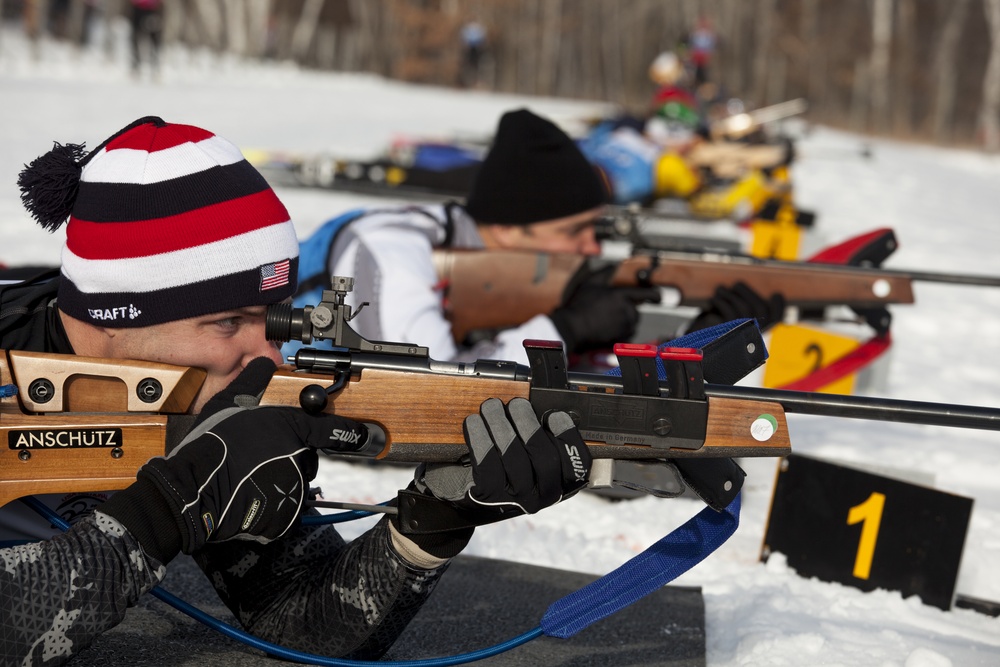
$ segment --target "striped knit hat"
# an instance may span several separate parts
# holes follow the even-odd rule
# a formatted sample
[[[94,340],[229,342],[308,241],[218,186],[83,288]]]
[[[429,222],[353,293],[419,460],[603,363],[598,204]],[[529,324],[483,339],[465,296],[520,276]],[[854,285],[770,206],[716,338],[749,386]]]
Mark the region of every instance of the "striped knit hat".
[[[19,176],[22,200],[30,213],[46,228],[54,232],[69,218],[62,256],[62,278],[58,292],[58,307],[70,316],[98,326],[118,328],[146,326],[244,307],[276,303],[295,293],[299,243],[288,212],[260,174],[231,142],[197,127],[167,123],[156,117],[145,117],[127,126],[85,157],[82,145],[55,145],[53,150],[28,165]]]

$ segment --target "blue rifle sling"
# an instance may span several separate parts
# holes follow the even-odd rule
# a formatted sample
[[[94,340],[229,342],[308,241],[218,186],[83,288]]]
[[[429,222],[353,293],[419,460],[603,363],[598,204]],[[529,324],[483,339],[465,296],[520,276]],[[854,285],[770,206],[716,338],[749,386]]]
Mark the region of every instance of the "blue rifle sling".
[[[738,490],[723,505],[714,509],[711,504],[687,522],[617,569],[585,587],[552,603],[539,624],[547,636],[566,638],[638,600],[680,576],[717,549],[735,532],[739,525],[740,497]],[[716,350],[712,375],[724,377],[728,380],[735,375],[741,377],[767,358],[756,324],[743,318],[691,333],[666,343],[660,347],[685,347]],[[665,379],[665,369],[661,360],[657,358],[658,375],[661,380]],[[709,354],[706,354],[706,379],[711,379],[708,367]],[[755,350],[747,350],[747,341],[753,342]],[[613,369],[608,375],[620,375],[620,369]],[[707,461],[691,460],[702,464]]]
[[[706,507],[693,518],[615,570],[577,591],[556,601],[550,606],[539,624],[546,636],[569,638],[591,624],[608,616],[631,604],[680,576],[713,552],[735,532],[739,523],[740,497],[738,494],[722,513]]]

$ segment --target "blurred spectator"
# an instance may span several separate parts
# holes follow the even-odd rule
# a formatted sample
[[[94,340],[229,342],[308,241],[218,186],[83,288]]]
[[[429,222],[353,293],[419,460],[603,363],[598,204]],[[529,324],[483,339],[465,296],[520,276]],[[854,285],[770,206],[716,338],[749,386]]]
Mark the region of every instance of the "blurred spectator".
[[[706,15],[701,14],[695,27],[688,36],[688,44],[690,61],[694,69],[695,87],[699,87],[708,81],[708,67],[713,55],[716,45],[716,36],[711,21]]]
[[[486,32],[483,26],[475,18],[462,26],[460,32],[463,48],[462,66],[460,72],[460,86],[465,87],[475,87],[479,85],[480,79],[479,72],[486,41]]]

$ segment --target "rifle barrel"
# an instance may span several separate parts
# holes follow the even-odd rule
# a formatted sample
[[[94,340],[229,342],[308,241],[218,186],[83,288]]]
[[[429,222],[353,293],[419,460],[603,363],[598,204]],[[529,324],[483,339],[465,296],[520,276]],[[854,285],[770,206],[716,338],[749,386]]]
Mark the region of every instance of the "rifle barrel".
[[[966,428],[984,430],[1000,430],[1000,409],[985,407],[857,396],[827,394],[723,385],[706,385],[706,395],[723,398],[746,399],[779,402],[786,412],[914,424]]]
[[[1000,287],[1000,277],[979,275],[967,275],[946,273],[902,271],[898,273],[909,276],[914,281],[934,282],[952,284],[956,284],[991,287]]]

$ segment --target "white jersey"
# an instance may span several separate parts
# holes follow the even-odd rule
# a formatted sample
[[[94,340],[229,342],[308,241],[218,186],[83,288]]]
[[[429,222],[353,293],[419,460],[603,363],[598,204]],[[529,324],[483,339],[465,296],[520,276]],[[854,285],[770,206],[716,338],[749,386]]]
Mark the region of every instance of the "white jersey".
[[[522,343],[525,339],[562,340],[548,316],[539,315],[518,327],[502,331],[492,339],[478,342],[472,347],[461,347],[453,338],[450,322],[445,317],[442,291],[432,256],[433,250],[438,247],[483,248],[483,242],[473,220],[457,204],[386,209],[373,209],[341,230],[335,239],[330,257],[330,275],[355,277],[354,289],[346,301],[354,307],[368,302],[351,324],[366,339],[410,343],[428,347],[432,359],[470,361],[479,358],[499,359],[528,363]]]

